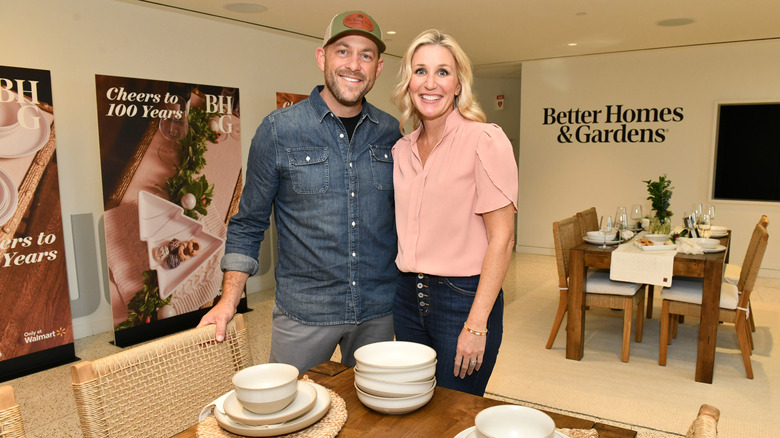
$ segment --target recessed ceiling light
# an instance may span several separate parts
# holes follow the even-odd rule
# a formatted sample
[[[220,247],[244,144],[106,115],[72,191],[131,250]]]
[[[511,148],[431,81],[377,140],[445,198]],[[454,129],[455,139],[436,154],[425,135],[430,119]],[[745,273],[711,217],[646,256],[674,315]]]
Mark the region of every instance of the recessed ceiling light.
[[[571,42],[573,43],[568,43],[568,46],[572,47],[576,47],[578,44],[579,43]]]
[[[387,31],[387,33],[386,31],[387,35],[395,35],[398,33],[395,31]]]
[[[267,7],[256,3],[230,3],[225,5],[225,9],[235,12],[246,13],[258,13],[267,11]]]
[[[682,26],[690,24],[695,22],[695,20],[688,18],[673,18],[671,19],[667,19],[659,21],[656,24],[659,26],[669,27]]]

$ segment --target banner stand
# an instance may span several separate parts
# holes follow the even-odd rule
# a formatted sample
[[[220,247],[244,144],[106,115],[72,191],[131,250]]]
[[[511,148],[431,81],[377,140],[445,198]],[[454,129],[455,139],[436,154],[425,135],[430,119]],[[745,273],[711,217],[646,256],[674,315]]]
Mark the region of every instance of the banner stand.
[[[142,325],[134,327],[130,330],[123,330],[115,331],[113,344],[119,347],[126,347],[196,327],[200,320],[210,309],[210,307],[165,319],[159,320],[152,324]],[[244,296],[240,301],[237,309],[237,313],[246,313],[252,311],[247,305],[247,300]]]
[[[1,382],[25,376],[66,364],[81,360],[75,354],[75,350],[73,342],[59,346],[17,357],[0,362],[0,382]]]

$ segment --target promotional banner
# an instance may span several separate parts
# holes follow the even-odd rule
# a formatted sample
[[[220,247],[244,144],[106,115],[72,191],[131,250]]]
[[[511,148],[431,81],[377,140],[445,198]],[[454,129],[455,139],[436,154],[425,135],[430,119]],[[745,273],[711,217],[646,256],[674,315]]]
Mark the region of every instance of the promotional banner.
[[[63,239],[50,71],[0,66],[0,334],[0,381],[75,360],[72,325]]]
[[[237,88],[96,75],[97,107],[104,201],[106,247],[116,344],[122,346],[194,326],[202,314],[201,309],[210,307],[220,293],[222,275],[220,268],[228,220],[237,210],[242,186],[239,94]]]

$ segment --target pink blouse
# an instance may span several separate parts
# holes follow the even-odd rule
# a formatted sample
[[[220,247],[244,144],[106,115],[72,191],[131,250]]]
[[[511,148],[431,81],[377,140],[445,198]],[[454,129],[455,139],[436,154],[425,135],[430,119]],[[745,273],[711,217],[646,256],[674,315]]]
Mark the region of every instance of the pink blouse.
[[[464,118],[456,109],[447,117],[444,136],[431,152],[423,168],[417,145],[421,127],[401,139],[393,147],[394,167],[395,210],[398,239],[397,267],[404,272],[415,272],[445,276],[470,276],[480,274],[488,243],[482,214],[496,210],[511,204],[517,209],[518,179],[517,167],[510,142],[498,125],[471,121]]]

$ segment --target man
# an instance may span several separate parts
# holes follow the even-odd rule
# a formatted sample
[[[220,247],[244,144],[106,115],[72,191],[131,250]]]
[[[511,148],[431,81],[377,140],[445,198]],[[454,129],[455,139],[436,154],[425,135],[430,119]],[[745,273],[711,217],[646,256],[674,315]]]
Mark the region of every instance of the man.
[[[279,258],[275,271],[277,283],[272,329],[271,361],[295,365],[301,372],[330,359],[338,344],[341,350],[343,364],[354,365],[353,351],[365,344],[393,339],[391,310],[396,278],[394,260],[397,249],[393,208],[393,169],[391,149],[400,136],[397,120],[371,105],[364,99],[382,70],[384,60],[379,57],[385,49],[380,28],[370,16],[357,10],[335,15],[326,31],[323,46],[315,50],[317,64],[324,74],[325,86],[317,86],[306,101],[273,112],[264,119],[253,138],[247,165],[247,175],[238,213],[230,220],[222,269],[225,273],[221,300],[201,319],[199,326],[217,324],[216,341],[223,341],[226,324],[234,315],[247,279],[258,270],[257,254],[273,208],[278,235]]]

